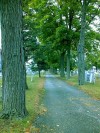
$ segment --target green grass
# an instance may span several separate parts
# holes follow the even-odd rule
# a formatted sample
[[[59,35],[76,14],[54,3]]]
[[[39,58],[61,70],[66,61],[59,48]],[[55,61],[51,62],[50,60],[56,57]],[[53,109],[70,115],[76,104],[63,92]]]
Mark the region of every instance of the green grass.
[[[92,97],[95,99],[100,100],[100,78],[96,78],[96,82],[94,84],[92,83],[86,83],[85,85],[79,86],[78,84],[78,80],[77,76],[73,76],[73,78],[72,76],[69,80],[65,81],[71,85],[75,86],[87,93]]]
[[[29,89],[26,92],[26,107],[28,111],[29,114],[23,119],[19,120],[16,119],[12,120],[6,120],[0,119],[0,133],[30,133],[32,131],[38,131],[38,129],[32,127],[32,124],[38,114],[42,114],[43,113],[45,109],[41,103],[44,93],[45,93],[44,88],[44,84],[45,78],[41,77],[43,78],[38,78],[36,75],[33,79],[32,83],[30,77],[27,77],[27,81]],[[0,103],[0,112],[1,110],[1,101]]]

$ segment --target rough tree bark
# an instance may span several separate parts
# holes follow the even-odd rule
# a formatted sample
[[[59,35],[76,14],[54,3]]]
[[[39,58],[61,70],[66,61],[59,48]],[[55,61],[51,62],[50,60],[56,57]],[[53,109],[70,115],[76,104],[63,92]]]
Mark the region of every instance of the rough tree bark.
[[[22,27],[22,11],[21,0],[1,0],[1,22],[2,40],[2,76],[3,74],[2,81],[3,81],[2,86],[2,90],[3,108],[3,115],[1,115],[5,118],[14,117],[23,117],[26,115],[25,100],[25,89],[26,85],[25,76],[25,70],[24,53],[23,46]]]
[[[85,32],[86,18],[86,0],[83,0],[82,5],[82,12],[81,23],[81,27],[80,38],[78,46],[78,79],[79,85],[83,85],[85,82],[85,69],[84,54],[84,50],[85,36]]]

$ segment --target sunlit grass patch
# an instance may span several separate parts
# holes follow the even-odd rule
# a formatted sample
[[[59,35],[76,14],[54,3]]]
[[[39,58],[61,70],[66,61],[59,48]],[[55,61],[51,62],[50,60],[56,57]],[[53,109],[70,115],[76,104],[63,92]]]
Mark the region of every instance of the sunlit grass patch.
[[[76,76],[74,76],[69,79],[66,81],[71,85],[78,86],[78,77]]]
[[[32,129],[33,131],[38,130],[34,128],[36,127],[32,127],[32,124],[36,117],[41,111],[43,107],[41,107],[41,103],[43,96],[45,92],[44,87],[44,83],[45,79],[44,77],[40,78],[38,76],[34,76],[32,83],[31,81],[31,77],[27,77],[28,90],[26,90],[26,106],[28,113],[28,115],[23,119],[6,120],[0,119],[0,133],[30,133]],[[0,112],[1,110],[1,101],[0,103]]]
[[[100,78],[97,78],[95,83],[94,84],[92,83],[88,83],[82,86],[79,86],[79,88],[87,93],[93,97],[93,98],[98,99],[100,100]]]
[[[77,87],[90,95],[95,99],[96,99],[100,100],[100,78],[96,78],[96,82],[94,83],[87,83],[84,85],[79,86],[78,83],[78,77],[76,76],[71,77],[68,81],[67,79],[67,83],[70,83],[68,84],[73,85]]]

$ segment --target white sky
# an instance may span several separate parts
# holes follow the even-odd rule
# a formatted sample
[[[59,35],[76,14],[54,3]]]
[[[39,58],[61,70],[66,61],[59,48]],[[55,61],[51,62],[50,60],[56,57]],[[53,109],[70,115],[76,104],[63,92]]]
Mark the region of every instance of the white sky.
[[[98,28],[100,24],[100,18],[99,17],[95,17],[95,19],[90,25],[90,26],[94,31],[99,32],[98,29]]]

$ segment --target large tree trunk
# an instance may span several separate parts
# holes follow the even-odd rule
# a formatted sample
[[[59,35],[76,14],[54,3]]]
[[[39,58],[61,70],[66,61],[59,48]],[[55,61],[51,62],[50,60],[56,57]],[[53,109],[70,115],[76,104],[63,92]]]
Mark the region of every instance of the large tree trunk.
[[[2,72],[3,76],[2,81],[3,79],[2,88],[3,107],[3,114],[4,118],[14,117],[22,117],[26,115],[25,100],[25,89],[26,85],[25,76],[25,70],[24,53],[23,46],[22,27],[22,13],[21,0],[1,0],[1,22],[2,40]]]
[[[70,77],[70,45],[68,45],[67,52],[67,79],[71,78]]]
[[[60,61],[60,76],[63,77],[65,76],[64,69],[64,62],[65,52],[61,52]]]
[[[80,38],[78,48],[78,79],[79,85],[83,85],[85,82],[85,69],[84,54],[84,50],[85,36],[85,32],[86,18],[86,0],[83,0],[82,7],[82,14],[81,23],[81,27]]]

